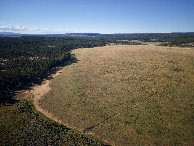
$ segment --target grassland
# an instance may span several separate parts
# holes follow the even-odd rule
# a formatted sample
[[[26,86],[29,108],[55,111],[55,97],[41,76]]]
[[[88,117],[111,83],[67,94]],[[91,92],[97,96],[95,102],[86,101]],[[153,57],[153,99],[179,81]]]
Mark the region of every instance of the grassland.
[[[194,120],[193,114],[194,94],[194,49],[187,49],[162,47],[151,45],[137,46],[111,46],[91,48],[79,49],[73,51],[79,61],[64,68],[62,73],[51,81],[51,89],[43,99],[39,103],[41,107],[57,117],[62,121],[74,127],[78,127],[86,133],[92,133],[111,142],[112,144],[121,145],[151,145],[155,144],[164,145],[175,145],[177,144],[190,145],[194,144],[193,122]]]

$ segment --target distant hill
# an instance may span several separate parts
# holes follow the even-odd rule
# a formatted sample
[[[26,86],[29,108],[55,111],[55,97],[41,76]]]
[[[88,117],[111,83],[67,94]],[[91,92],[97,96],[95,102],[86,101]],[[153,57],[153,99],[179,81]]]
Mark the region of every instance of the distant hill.
[[[95,37],[101,35],[100,33],[73,33],[59,34],[24,34],[9,32],[0,32],[0,36],[2,37],[7,36],[11,37],[18,36],[41,36],[56,37]]]
[[[20,33],[8,32],[0,32],[0,37],[6,37],[4,36],[14,37],[22,35]]]
[[[65,35],[76,36],[96,36],[101,34],[99,33],[68,33]]]
[[[170,32],[173,33],[194,33],[194,32]]]
[[[113,37],[118,39],[122,37],[126,38],[127,37],[128,39],[132,39],[131,37],[133,37],[133,39],[139,39],[137,40],[141,39],[141,37],[145,38],[146,37],[150,38],[152,36],[153,37],[161,38],[163,36],[173,36],[178,34],[182,35],[186,34],[190,34],[193,35],[194,33],[194,32],[179,32],[163,33],[120,33],[108,34],[92,33],[73,33],[57,34],[23,34],[11,32],[0,32],[0,37],[13,37],[30,36],[38,36],[55,37]],[[150,41],[150,39],[149,40],[146,41]]]

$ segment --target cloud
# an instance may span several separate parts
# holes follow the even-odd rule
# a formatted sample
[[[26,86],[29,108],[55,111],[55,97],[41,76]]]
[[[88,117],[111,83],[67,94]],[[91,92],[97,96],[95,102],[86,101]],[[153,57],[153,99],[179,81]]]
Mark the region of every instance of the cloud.
[[[45,33],[45,31],[46,30],[42,29],[35,27],[27,27],[16,25],[18,26],[9,26],[3,25],[5,26],[0,26],[0,32],[12,32],[26,34],[36,34]]]
[[[17,26],[16,25],[15,30],[24,30],[26,29],[22,26]]]
[[[0,26],[0,29],[3,30],[10,30],[11,28],[11,26]]]
[[[0,32],[11,32],[15,33],[28,34],[58,34],[71,33],[75,31],[71,30],[73,31],[68,31],[61,29],[54,30],[54,29],[47,28],[41,29],[43,28],[33,27],[29,27],[17,25],[16,26],[10,25],[3,25],[1,26],[0,27]]]

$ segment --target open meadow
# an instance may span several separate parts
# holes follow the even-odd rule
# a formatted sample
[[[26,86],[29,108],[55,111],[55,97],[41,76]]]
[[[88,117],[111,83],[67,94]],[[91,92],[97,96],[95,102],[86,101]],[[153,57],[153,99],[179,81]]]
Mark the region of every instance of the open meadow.
[[[101,139],[104,139],[116,145],[152,145],[156,144],[163,145],[169,145],[182,144],[189,145],[194,144],[193,137],[194,139],[193,127],[194,115],[193,117],[194,107],[194,50],[187,48],[164,47],[151,45],[117,45],[111,46],[79,49],[71,51],[77,59],[77,62],[63,68],[62,73],[51,81],[51,90],[39,101],[39,105],[45,110],[54,115],[59,119],[72,127],[76,127],[80,129],[85,133],[91,133]]]

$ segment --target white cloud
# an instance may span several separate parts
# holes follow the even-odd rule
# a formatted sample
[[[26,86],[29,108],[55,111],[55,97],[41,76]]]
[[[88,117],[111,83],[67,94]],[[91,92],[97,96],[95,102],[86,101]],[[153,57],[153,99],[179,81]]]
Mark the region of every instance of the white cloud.
[[[26,34],[36,34],[45,33],[45,30],[35,27],[27,27],[16,25],[18,26],[7,26],[3,25],[5,26],[0,26],[0,32],[12,32]]]
[[[15,29],[18,30],[24,30],[26,29],[22,26],[16,26]]]
[[[68,31],[60,29],[56,30],[47,28],[41,29],[43,28],[33,27],[29,27],[17,25],[16,26],[10,25],[4,25],[0,26],[0,32],[11,32],[25,34],[55,34],[55,33],[59,34],[70,33],[74,32],[72,29],[72,31],[70,30]]]
[[[0,26],[0,29],[3,29],[8,30],[12,28],[9,26]]]

